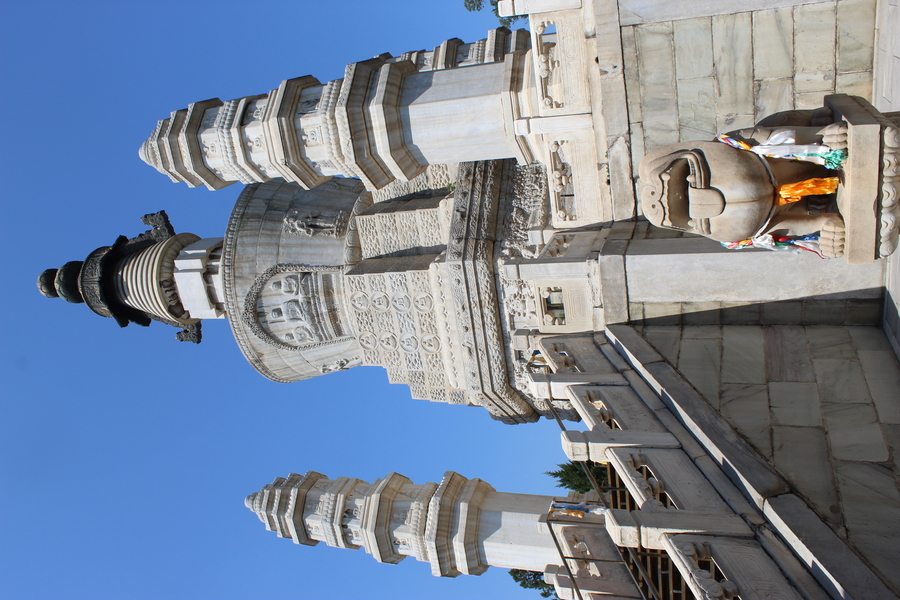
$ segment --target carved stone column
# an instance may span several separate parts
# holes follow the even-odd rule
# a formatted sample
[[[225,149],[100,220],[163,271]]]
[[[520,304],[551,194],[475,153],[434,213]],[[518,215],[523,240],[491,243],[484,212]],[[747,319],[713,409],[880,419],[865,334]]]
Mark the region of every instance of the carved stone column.
[[[422,173],[427,165],[515,157],[525,164],[535,159],[525,138],[515,134],[514,122],[532,85],[523,75],[529,60],[527,32],[512,33],[501,27],[485,39],[468,45],[455,38],[430,51],[412,52],[394,58],[387,54],[346,66],[343,78],[323,84],[310,75],[286,80],[269,93],[222,102],[216,98],[191,104],[162,120],[140,149],[140,158],[174,181],[216,190],[238,181],[249,184],[280,177],[310,190],[334,176],[357,177],[371,190],[379,189],[396,179],[409,180]]]
[[[434,576],[479,575],[490,566],[543,571],[546,565],[558,563],[559,559],[552,538],[541,520],[553,500],[552,496],[500,493],[480,479],[468,479],[452,471],[447,471],[440,483],[415,484],[401,474],[393,473],[370,484],[358,479],[342,477],[334,479],[310,470],[304,475],[293,474],[276,480],[245,499],[245,505],[256,513],[267,529],[298,544],[313,545],[323,541],[329,546],[354,549],[363,548],[379,562],[396,563],[409,556],[430,564]]]

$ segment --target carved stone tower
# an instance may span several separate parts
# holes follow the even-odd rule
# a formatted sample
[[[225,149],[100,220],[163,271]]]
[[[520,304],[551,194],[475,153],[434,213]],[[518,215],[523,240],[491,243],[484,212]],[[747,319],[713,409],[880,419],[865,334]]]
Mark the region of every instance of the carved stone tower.
[[[221,280],[221,238],[202,239],[191,233],[175,234],[166,214],[162,211],[141,218],[152,229],[134,238],[119,237],[112,245],[97,248],[83,261],[68,262],[61,269],[48,269],[41,274],[37,283],[42,294],[49,298],[60,297],[72,303],[84,303],[98,315],[114,319],[122,328],[132,323],[147,327],[154,320],[180,328],[177,339],[199,343],[201,339],[200,320],[204,318],[221,318],[225,317]]]
[[[409,180],[421,174],[427,165],[515,157],[525,164],[535,159],[527,138],[514,132],[514,120],[533,103],[534,88],[530,72],[530,41],[526,31],[491,30],[487,38],[467,45],[454,37],[431,51],[407,52],[396,58],[386,54],[346,66],[344,78],[323,84],[310,75],[286,80],[269,93],[222,102],[216,98],[192,104],[159,121],[152,135],[140,148],[140,158],[174,181],[216,190],[238,181],[245,183],[263,182],[279,177],[310,190],[334,176],[357,177],[371,190],[380,189],[395,179]]]
[[[440,483],[415,484],[401,474],[393,473],[370,484],[358,479],[342,477],[333,480],[320,473],[309,471],[305,475],[291,474],[286,479],[281,477],[245,499],[245,505],[256,513],[267,529],[298,544],[315,545],[324,541],[328,546],[355,549],[363,548],[379,562],[397,563],[409,556],[431,564],[432,575],[454,577],[460,574],[480,575],[490,566],[543,571],[547,565],[559,563],[559,557],[548,529],[542,521],[554,498],[550,496],[501,493],[480,479],[468,479],[452,471],[447,471]]]

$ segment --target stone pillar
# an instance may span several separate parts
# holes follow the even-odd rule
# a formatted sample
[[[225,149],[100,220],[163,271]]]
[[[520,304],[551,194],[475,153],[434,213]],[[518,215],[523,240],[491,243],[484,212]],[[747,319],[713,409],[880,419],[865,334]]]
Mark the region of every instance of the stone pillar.
[[[524,136],[516,135],[514,124],[534,85],[524,74],[530,63],[526,35],[516,35],[501,27],[486,39],[469,45],[453,38],[430,52],[413,52],[394,58],[387,54],[348,65],[343,78],[323,84],[311,76],[286,80],[269,93],[222,102],[219,98],[194,103],[162,120],[140,149],[140,158],[174,181],[216,190],[238,181],[249,184],[280,177],[309,189],[335,176],[360,178],[369,190],[380,189],[395,179],[409,180],[422,173],[427,165],[514,157],[527,164],[535,158]]]
[[[490,566],[542,571],[549,565],[560,561],[548,529],[541,522],[554,497],[497,492],[481,479],[469,479],[448,470],[440,483],[415,484],[401,474],[393,473],[370,484],[358,479],[342,477],[333,480],[312,470],[304,475],[293,474],[275,481],[245,499],[245,505],[256,513],[267,529],[298,544],[313,545],[323,541],[329,546],[356,549],[362,547],[379,562],[396,563],[408,556],[430,563],[434,576],[479,575]]]

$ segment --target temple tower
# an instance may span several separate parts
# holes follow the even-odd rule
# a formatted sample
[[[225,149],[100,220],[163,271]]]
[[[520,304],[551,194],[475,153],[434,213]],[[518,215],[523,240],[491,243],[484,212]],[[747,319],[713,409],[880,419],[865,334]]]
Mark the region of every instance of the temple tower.
[[[223,301],[221,258],[223,238],[202,238],[190,233],[175,234],[165,211],[143,216],[142,221],[153,228],[134,238],[119,237],[112,245],[97,248],[83,261],[70,261],[58,269],[46,269],[37,280],[38,288],[45,297],[61,297],[71,303],[85,303],[95,313],[115,320],[122,328],[132,323],[147,327],[153,319],[182,329],[177,338],[182,341],[201,342],[200,320],[206,318],[224,318],[226,313]]]
[[[394,472],[370,484],[358,479],[343,477],[333,479],[310,470],[305,475],[291,474],[286,478],[280,478],[245,499],[245,505],[256,513],[267,529],[298,544],[315,545],[324,541],[328,546],[355,549],[363,548],[379,562],[397,563],[409,556],[430,564],[434,576],[479,575],[491,566],[543,571],[548,564],[559,564],[559,556],[543,519],[555,498],[548,496],[502,493],[480,479],[468,479],[453,471],[447,471],[440,483],[415,484],[402,475]]]
[[[140,148],[140,158],[173,180],[216,190],[238,181],[245,183],[263,182],[279,177],[310,190],[334,176],[359,178],[369,190],[380,189],[395,179],[409,180],[421,174],[427,165],[515,157],[525,164],[535,159],[526,137],[515,133],[514,122],[522,112],[529,113],[533,94],[528,32],[501,28],[489,32],[488,38],[467,45],[454,37],[431,51],[407,52],[396,58],[386,54],[347,66],[344,78],[323,84],[311,75],[285,80],[272,92],[223,102],[216,98],[194,103],[159,121],[155,130]]]

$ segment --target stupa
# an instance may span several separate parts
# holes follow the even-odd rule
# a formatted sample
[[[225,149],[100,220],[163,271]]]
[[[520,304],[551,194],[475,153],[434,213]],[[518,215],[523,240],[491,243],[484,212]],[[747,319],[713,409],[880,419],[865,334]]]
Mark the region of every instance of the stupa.
[[[160,121],[139,152],[142,159],[174,181],[216,189],[238,182],[246,183],[221,239],[151,233],[98,251],[109,259],[71,263],[38,285],[125,324],[157,319],[183,326],[189,340],[199,318],[227,318],[247,362],[269,379],[288,383],[360,365],[381,365],[416,398],[484,407],[494,419],[519,424],[546,416],[582,421],[562,434],[568,457],[608,464],[610,482],[594,499],[604,510],[573,508],[586,530],[570,527],[571,544],[554,548],[552,531],[541,532],[538,503],[554,515],[553,498],[502,497],[484,483],[449,473],[441,484],[415,485],[396,473],[374,484],[310,474],[280,479],[247,501],[269,528],[300,542],[360,547],[387,563],[408,555],[430,562],[436,574],[476,573],[490,565],[542,569],[563,597],[677,597],[892,598],[900,591],[895,540],[900,520],[896,432],[900,378],[896,276],[898,128],[891,113],[872,106],[883,90],[858,84],[873,80],[876,6],[873,0],[692,3],[582,0],[500,0],[501,12],[528,13],[530,31],[495,30],[478,42],[449,39],[432,50],[380,56],[347,66],[344,78],[323,84],[311,76],[288,79],[266,95],[194,103]],[[829,222],[829,261],[811,244],[773,229],[772,193],[783,185],[759,142],[767,137],[728,135],[766,183],[754,226],[735,229],[748,239],[712,239],[709,221],[725,213],[726,197],[706,170],[718,161],[699,156],[717,135],[766,125],[764,119],[798,117],[798,112],[840,129],[849,151],[824,218],[804,214],[803,222]],[[518,503],[527,503],[527,530],[540,541],[515,540],[518,548],[538,548],[531,558],[497,558],[481,519]],[[630,581],[589,568],[607,559],[636,575]],[[653,176],[666,203],[636,202]],[[685,585],[679,589],[650,575],[676,570]],[[640,171],[642,158],[664,156],[671,158]],[[647,219],[673,229],[650,228]]]

